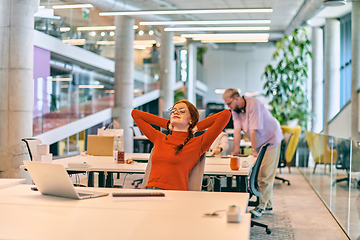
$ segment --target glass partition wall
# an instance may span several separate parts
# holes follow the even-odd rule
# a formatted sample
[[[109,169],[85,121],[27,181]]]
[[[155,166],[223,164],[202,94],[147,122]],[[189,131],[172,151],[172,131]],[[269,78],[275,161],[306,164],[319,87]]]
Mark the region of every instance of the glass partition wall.
[[[360,142],[321,134],[309,132],[303,132],[299,143],[298,152],[298,165],[299,169],[315,191],[319,196],[335,219],[351,239],[359,239],[360,235],[360,182],[358,182],[360,179]]]

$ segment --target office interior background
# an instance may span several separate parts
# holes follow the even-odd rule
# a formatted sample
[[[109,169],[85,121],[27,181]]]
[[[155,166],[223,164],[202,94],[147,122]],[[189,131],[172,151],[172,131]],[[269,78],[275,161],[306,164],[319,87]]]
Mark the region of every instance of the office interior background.
[[[198,1],[150,0],[146,1],[94,0],[69,1],[65,0],[0,0],[0,7],[0,176],[4,178],[29,177],[19,167],[28,157],[27,150],[21,138],[35,137],[50,145],[54,157],[69,156],[86,150],[86,137],[116,119],[124,130],[125,151],[133,153],[133,121],[129,113],[134,107],[161,116],[177,99],[186,98],[200,109],[209,110],[213,106],[225,107],[221,98],[223,90],[230,87],[238,88],[242,95],[257,97],[266,104],[272,100],[263,96],[264,76],[265,67],[269,64],[276,65],[272,57],[276,49],[276,42],[289,35],[297,28],[305,28],[311,43],[312,58],[307,72],[308,76],[302,87],[307,96],[312,117],[303,130],[315,134],[310,142],[302,133],[295,160],[291,163],[297,166],[319,195],[349,237],[359,236],[358,191],[351,182],[360,170],[359,136],[360,28],[360,1],[286,0],[233,0]],[[266,9],[259,12],[212,13],[143,14],[146,10],[209,9]],[[324,162],[316,162],[324,153],[328,154],[329,164],[327,174],[319,169],[313,172],[313,167]],[[161,55],[159,62],[153,62],[151,52],[154,43]],[[102,14],[116,11],[139,11],[134,15],[110,15]],[[339,208],[338,198],[347,197],[345,207]],[[333,182],[343,175],[346,179],[345,184]],[[338,147],[342,141],[346,147],[341,153]],[[326,137],[326,146],[321,145],[322,136]],[[217,34],[238,34],[231,36],[214,36]],[[177,25],[175,21],[189,21]],[[347,159],[347,165],[339,164]],[[328,186],[319,185],[325,181]],[[323,170],[328,165],[322,163]],[[165,20],[170,23],[161,25]],[[210,39],[208,34],[215,34]]]

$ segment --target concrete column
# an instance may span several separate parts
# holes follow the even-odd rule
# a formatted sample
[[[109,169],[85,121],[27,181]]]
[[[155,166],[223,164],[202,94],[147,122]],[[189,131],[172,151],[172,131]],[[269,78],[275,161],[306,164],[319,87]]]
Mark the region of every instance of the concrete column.
[[[125,16],[115,16],[115,23],[116,28],[115,35],[115,59],[114,88],[115,92],[114,97],[114,103],[113,116],[119,123],[121,128],[124,129],[125,152],[133,152],[133,133],[129,126],[133,126],[133,120],[131,116],[131,112],[133,108],[134,90],[134,54],[133,43],[135,35],[133,28],[135,22],[133,18]]]
[[[360,140],[359,127],[359,101],[358,92],[360,80],[360,21],[360,0],[352,1],[352,17],[351,21],[352,29],[352,58],[351,62],[352,66],[352,70],[351,99],[351,138],[358,141]]]
[[[196,71],[197,51],[197,46],[189,40],[187,40],[187,90],[187,100],[192,103],[196,106],[196,79]]]
[[[340,109],[340,22],[335,19],[326,19],[325,30],[325,59],[324,72],[325,76],[324,93],[324,133],[328,134],[329,132],[328,122],[337,114]]]
[[[313,55],[312,62],[312,89],[311,93],[312,95],[311,99],[312,105],[312,112],[314,116],[312,120],[312,132],[318,133],[322,130],[323,120],[323,29],[316,27],[312,27],[312,57]]]
[[[34,32],[33,28],[34,22],[34,1],[22,0],[0,0],[0,102],[0,177],[9,178],[23,178],[29,175],[19,168],[23,161],[29,159],[25,145],[20,139],[27,137],[32,137],[33,109],[33,68],[34,46]]]
[[[174,34],[173,32],[168,32],[162,31],[161,35],[160,60],[160,88],[159,111],[159,116],[162,116],[162,112],[173,106],[174,102],[174,89],[173,89],[175,82],[174,55],[175,50],[173,42],[173,38]]]

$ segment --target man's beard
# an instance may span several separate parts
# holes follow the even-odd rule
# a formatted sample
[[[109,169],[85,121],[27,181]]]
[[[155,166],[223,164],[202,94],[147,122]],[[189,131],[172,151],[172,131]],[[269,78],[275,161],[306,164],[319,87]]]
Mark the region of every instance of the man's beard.
[[[234,112],[236,112],[238,114],[242,113],[242,109],[241,109],[238,107],[237,106],[234,110]]]

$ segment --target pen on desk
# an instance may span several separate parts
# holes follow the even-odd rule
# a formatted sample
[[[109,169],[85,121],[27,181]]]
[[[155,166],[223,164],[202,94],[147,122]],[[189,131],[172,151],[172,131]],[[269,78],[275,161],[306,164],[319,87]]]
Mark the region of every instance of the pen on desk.
[[[38,191],[37,187],[31,187],[31,190],[36,191]]]

